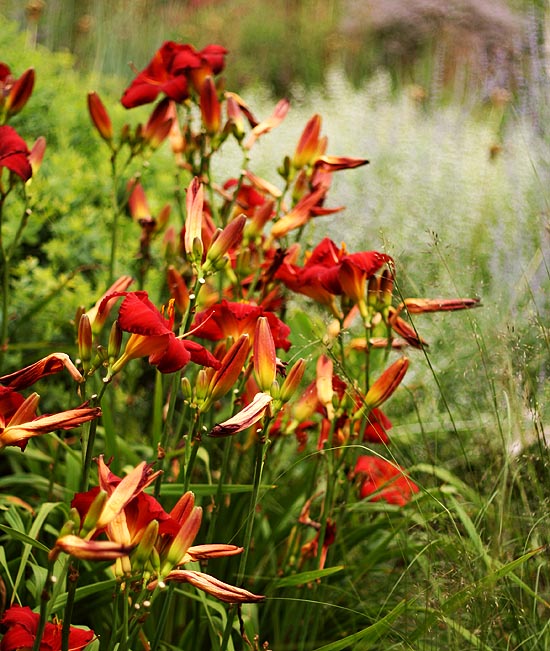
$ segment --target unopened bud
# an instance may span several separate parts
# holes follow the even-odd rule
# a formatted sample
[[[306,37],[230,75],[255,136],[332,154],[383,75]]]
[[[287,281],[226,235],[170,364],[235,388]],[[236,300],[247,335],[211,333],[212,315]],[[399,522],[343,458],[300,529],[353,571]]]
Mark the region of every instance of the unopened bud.
[[[82,362],[84,372],[87,372],[90,366],[92,355],[93,335],[90,320],[87,314],[85,312],[80,316],[78,328],[78,342],[79,356]]]
[[[243,234],[244,227],[246,223],[246,216],[242,213],[229,223],[219,234],[209,247],[203,267],[203,271],[206,272],[212,269],[216,269],[217,265],[223,260],[224,256],[241,242]]]
[[[306,364],[304,359],[300,357],[288,373],[281,387],[279,397],[282,402],[288,402],[297,390],[304,375]]]
[[[16,80],[11,88],[5,103],[6,110],[8,115],[12,116],[20,112],[26,104],[32,93],[35,79],[35,75],[34,68],[30,68],[22,74],[20,78]]]
[[[82,524],[81,535],[85,536],[94,529],[102,513],[109,496],[106,490],[100,489],[90,506]]]
[[[111,144],[113,137],[113,132],[112,123],[105,107],[98,95],[95,91],[88,93],[88,107],[91,119],[101,137],[110,144]]]
[[[117,320],[115,320],[111,328],[108,345],[107,353],[109,361],[111,364],[119,357],[122,341],[122,331],[119,325]]]
[[[373,409],[378,407],[386,401],[394,392],[401,382],[408,369],[409,361],[407,357],[401,357],[388,367],[372,385],[367,393],[365,397],[365,403],[368,408]]]

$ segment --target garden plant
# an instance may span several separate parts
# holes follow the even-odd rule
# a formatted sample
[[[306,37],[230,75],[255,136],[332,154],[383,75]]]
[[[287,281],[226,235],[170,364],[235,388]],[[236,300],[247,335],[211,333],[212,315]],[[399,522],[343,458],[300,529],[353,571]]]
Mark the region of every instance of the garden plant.
[[[406,583],[407,570],[432,544],[427,521],[444,517],[449,502],[459,515],[457,528],[475,541],[475,526],[455,494],[458,489],[475,501],[470,488],[427,460],[410,468],[394,447],[387,407],[429,345],[417,328],[434,313],[479,308],[479,298],[403,295],[398,264],[386,251],[355,250],[353,241],[314,240],[314,222],[338,218],[343,207],[331,203],[332,176],[360,167],[368,174],[367,160],[332,152],[320,113],[310,117],[293,149],[274,164],[280,183],[265,180],[253,169],[252,152],[284,128],[290,102],[279,100],[269,116],[258,116],[245,98],[223,84],[227,52],[221,45],[194,46],[166,41],[120,96],[126,120],[115,127],[120,112],[93,90],[86,95],[90,129],[109,176],[87,169],[109,199],[102,204],[103,223],[82,222],[82,229],[102,229],[95,238],[83,232],[88,249],[75,253],[76,310],[60,319],[71,326],[51,338],[60,346],[28,360],[22,341],[33,332],[33,308],[22,312],[19,289],[28,252],[40,255],[43,233],[32,224],[43,203],[34,193],[49,146],[41,136],[29,147],[21,118],[40,79],[31,68],[19,71],[0,63],[0,260],[2,307],[0,318],[1,591],[1,650],[276,649],[420,648],[435,625],[446,625],[475,648],[489,648],[450,616],[487,586],[509,576],[534,609],[549,605],[517,572],[541,549],[531,544],[506,562],[487,562],[487,575],[447,598],[439,611],[427,594],[416,594]],[[370,608],[360,609],[368,582],[379,599],[384,575],[393,575],[389,592]],[[215,163],[227,146],[237,147],[242,163],[231,171]],[[31,296],[37,279],[30,272],[25,292]]]

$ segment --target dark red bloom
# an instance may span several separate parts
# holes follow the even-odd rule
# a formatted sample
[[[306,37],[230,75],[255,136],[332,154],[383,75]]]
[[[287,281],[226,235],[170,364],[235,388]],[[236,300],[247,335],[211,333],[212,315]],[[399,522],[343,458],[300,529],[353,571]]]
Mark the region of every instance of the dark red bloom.
[[[205,77],[219,73],[224,68],[224,57],[227,52],[223,47],[216,45],[210,45],[198,52],[190,45],[167,41],[162,45],[146,68],[139,74],[125,91],[121,100],[124,108],[131,108],[155,101],[160,92],[176,102],[182,102],[189,97],[190,92],[189,87],[190,81],[198,91]]]
[[[193,334],[198,337],[216,341],[232,337],[235,341],[243,334],[247,334],[253,338],[258,318],[262,316],[266,317],[275,343],[276,348],[281,348],[287,351],[291,344],[288,338],[291,329],[273,313],[266,311],[263,307],[249,303],[230,302],[224,299],[221,303],[216,304],[197,314],[192,326]]]
[[[0,651],[16,651],[22,649],[31,649],[34,644],[40,616],[28,607],[14,605],[5,612],[1,621],[2,626],[7,629],[0,643]],[[62,645],[62,622],[52,623],[47,622],[39,647],[40,651],[61,651]],[[69,650],[74,651],[79,651],[85,648],[95,637],[93,630],[84,630],[71,626],[69,636]]]
[[[25,182],[31,178],[32,174],[32,168],[29,160],[30,152],[25,142],[10,125],[0,126],[0,167],[5,167],[15,173]]]
[[[409,502],[414,494],[419,492],[419,488],[405,473],[401,467],[380,457],[374,456],[359,456],[355,468],[355,474],[362,476],[360,492],[361,499],[368,497],[372,501],[385,501],[391,504],[402,506]]]

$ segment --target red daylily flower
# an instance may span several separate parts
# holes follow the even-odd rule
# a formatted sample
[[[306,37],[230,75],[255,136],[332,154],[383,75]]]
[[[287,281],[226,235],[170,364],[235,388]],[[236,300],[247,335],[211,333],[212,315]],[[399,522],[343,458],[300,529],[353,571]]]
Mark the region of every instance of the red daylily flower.
[[[50,415],[37,416],[36,412],[40,397],[35,392],[25,399],[10,388],[0,387],[0,449],[6,446],[16,446],[24,450],[29,439],[60,429],[72,429],[85,422],[95,419],[101,415],[101,408],[89,408],[86,403],[77,408]]]
[[[0,651],[18,651],[24,649],[32,649],[35,641],[40,615],[26,606],[12,605],[4,614],[0,623],[7,629],[0,643]],[[53,623],[47,621],[39,647],[39,651],[61,651],[62,645],[62,622]],[[85,630],[70,626],[68,647],[73,651],[82,651],[96,636],[92,630]]]
[[[235,341],[243,334],[248,334],[253,342],[257,319],[261,316],[266,317],[275,343],[276,348],[281,348],[288,352],[291,344],[288,338],[291,329],[273,313],[266,311],[263,307],[249,303],[242,303],[230,302],[224,299],[219,303],[211,306],[207,309],[197,314],[192,326],[193,334],[198,337],[216,341],[232,337]]]
[[[358,458],[354,473],[362,478],[360,490],[361,498],[368,498],[372,501],[385,501],[391,504],[403,506],[412,499],[413,495],[419,492],[418,486],[409,478],[401,467],[380,457],[364,455]]]
[[[160,93],[164,93],[167,97],[177,102],[182,102],[188,98],[190,93],[189,86],[190,82],[199,91],[206,76],[218,74],[224,68],[226,49],[217,45],[210,45],[198,52],[190,45],[167,41],[162,45],[146,68],[138,74],[132,83],[125,91],[121,100],[124,108],[131,108],[154,101]]]
[[[29,159],[30,152],[25,142],[10,125],[0,126],[0,168],[5,167],[17,175],[25,182],[31,178],[32,174],[32,167]]]
[[[195,342],[177,338],[172,330],[173,324],[173,309],[169,310],[170,318],[165,318],[148,298],[147,292],[143,291],[135,292],[118,292],[106,296],[99,308],[99,314],[114,296],[125,296],[119,308],[118,322],[121,330],[131,334],[123,353],[112,366],[112,373],[119,372],[129,360],[145,356],[149,356],[149,362],[157,367],[161,373],[170,373],[180,370],[190,361],[206,366],[217,368],[219,364],[218,360],[202,346]]]

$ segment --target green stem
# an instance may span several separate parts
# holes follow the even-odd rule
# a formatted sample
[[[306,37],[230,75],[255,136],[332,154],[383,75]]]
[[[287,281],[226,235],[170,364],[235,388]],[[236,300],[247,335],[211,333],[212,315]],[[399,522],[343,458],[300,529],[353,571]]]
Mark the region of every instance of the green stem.
[[[269,446],[269,441],[267,434],[272,419],[267,419],[264,425],[263,431],[261,436],[257,443],[256,456],[256,460],[254,472],[254,483],[244,537],[244,550],[241,556],[239,566],[237,577],[237,585],[241,585],[245,574],[249,550],[251,544],[255,520],[256,509],[258,504],[264,466]],[[228,613],[227,623],[225,628],[221,645],[221,651],[226,651],[234,621],[235,613],[235,608],[232,608]]]
[[[115,276],[116,256],[118,245],[118,225],[120,210],[117,193],[118,183],[118,177],[116,165],[116,153],[114,152],[111,157],[112,185],[111,199],[112,215],[113,220],[111,230],[111,246],[109,270],[109,276],[108,285],[112,284]]]
[[[164,596],[164,601],[160,615],[156,624],[155,635],[153,640],[151,643],[149,651],[156,651],[159,645],[161,637],[164,631],[173,597],[175,584],[173,583],[169,583],[167,590]]]
[[[67,581],[68,585],[67,594],[67,599],[64,614],[62,632],[62,651],[69,651],[69,640],[72,616],[75,601],[76,591],[79,573],[78,571],[79,567],[79,562],[75,560],[75,564],[71,566]]]
[[[41,595],[40,610],[40,614],[36,632],[32,651],[40,651],[42,639],[45,628],[48,615],[48,607],[50,596],[49,588],[52,582],[53,572],[53,561],[49,561],[47,570],[47,574],[44,586]]]

